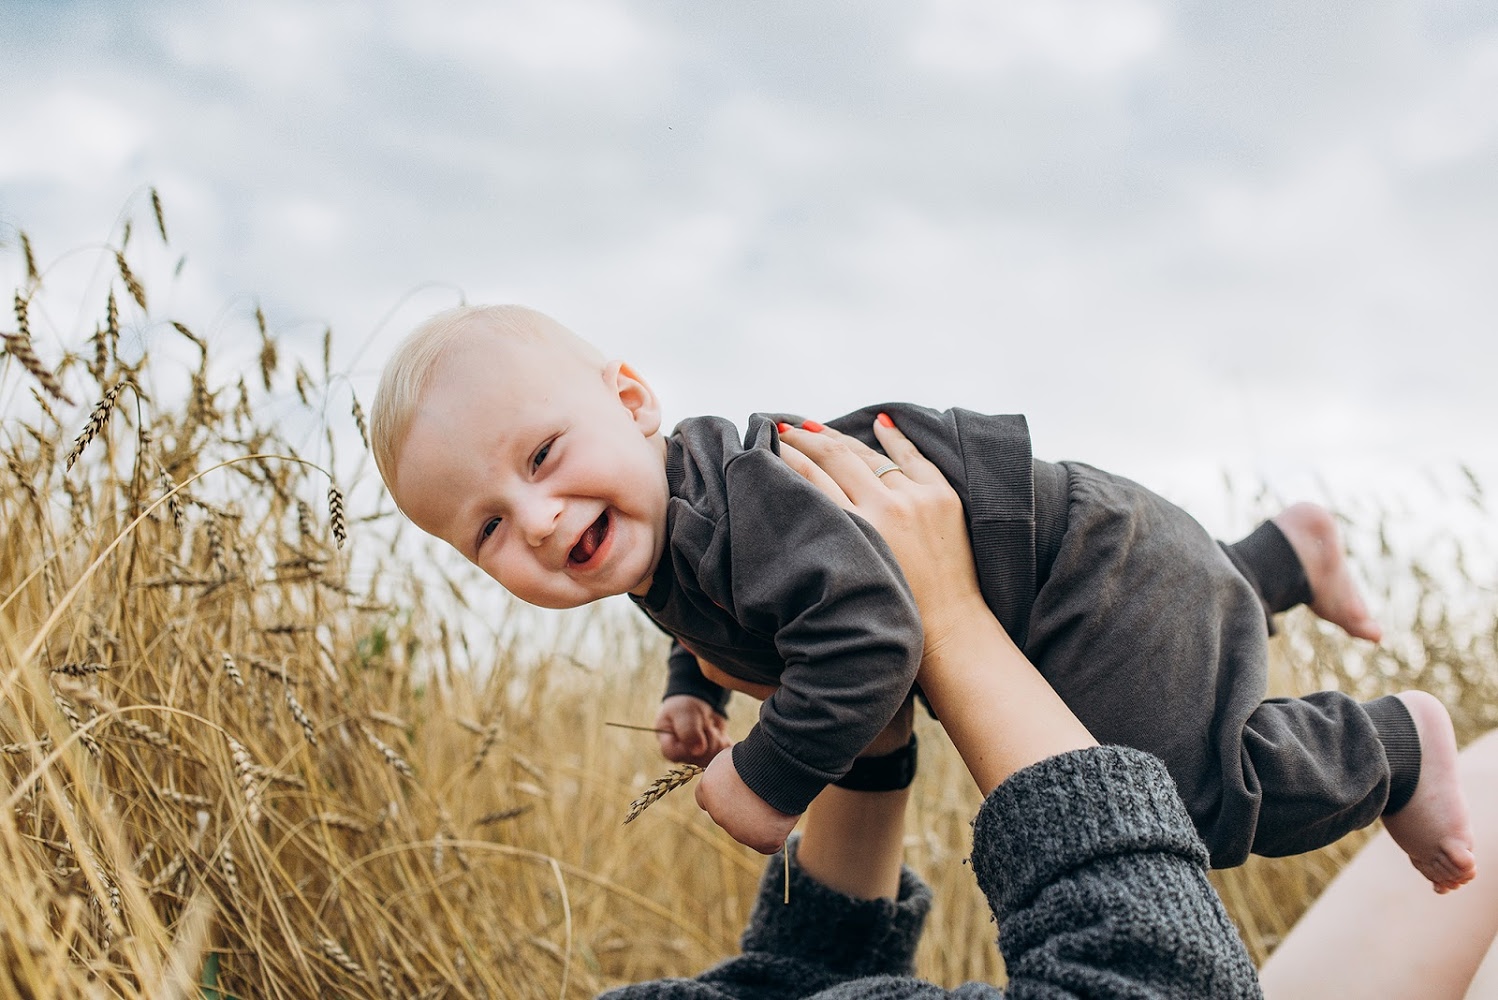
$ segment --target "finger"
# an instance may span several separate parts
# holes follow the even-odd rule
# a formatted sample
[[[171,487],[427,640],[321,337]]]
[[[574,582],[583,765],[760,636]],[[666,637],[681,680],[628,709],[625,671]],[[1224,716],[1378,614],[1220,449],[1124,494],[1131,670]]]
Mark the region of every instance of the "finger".
[[[832,479],[856,508],[876,498],[881,487],[877,478],[873,476],[873,469],[886,460],[855,440],[828,428],[813,432],[797,428],[789,428],[782,432],[782,442],[789,440],[792,446],[803,452]],[[872,463],[864,454],[871,455],[878,461]]]
[[[852,509],[852,505],[847,496],[833,479],[825,471],[802,452],[782,439],[780,451],[782,459],[796,472],[844,509]]]
[[[887,452],[882,453],[867,446],[859,439],[845,434],[829,427],[824,427],[821,433],[840,439],[869,466],[878,479],[882,480],[891,475],[899,476],[908,472],[898,457]],[[906,451],[924,460],[906,438],[907,447]]]
[[[925,457],[907,437],[891,421],[887,424],[881,419],[875,419],[873,431],[889,458],[900,466],[901,471],[913,480],[924,484],[944,479],[939,469]],[[879,414],[883,418],[888,419],[886,414]]]

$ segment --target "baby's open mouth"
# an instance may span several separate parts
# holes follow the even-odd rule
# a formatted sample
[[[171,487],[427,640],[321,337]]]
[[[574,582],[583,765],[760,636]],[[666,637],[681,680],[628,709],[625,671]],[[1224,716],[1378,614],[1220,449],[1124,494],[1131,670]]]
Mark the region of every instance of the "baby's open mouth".
[[[609,515],[606,509],[585,532],[569,553],[569,562],[574,565],[582,565],[589,561],[596,552],[606,536],[609,525]]]

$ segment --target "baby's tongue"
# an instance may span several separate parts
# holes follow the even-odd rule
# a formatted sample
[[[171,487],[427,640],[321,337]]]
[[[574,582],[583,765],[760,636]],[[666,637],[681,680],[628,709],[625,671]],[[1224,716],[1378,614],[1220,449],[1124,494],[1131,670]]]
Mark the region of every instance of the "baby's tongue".
[[[596,551],[602,540],[607,528],[607,512],[605,511],[587,530],[571,551],[570,556],[571,560],[576,563],[586,563]]]

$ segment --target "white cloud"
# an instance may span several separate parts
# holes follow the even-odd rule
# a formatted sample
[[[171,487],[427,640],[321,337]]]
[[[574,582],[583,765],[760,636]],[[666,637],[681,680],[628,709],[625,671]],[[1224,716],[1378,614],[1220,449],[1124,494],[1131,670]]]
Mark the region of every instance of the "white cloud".
[[[434,0],[417,6],[403,6],[397,15],[394,39],[424,53],[461,60],[466,68],[483,76],[531,76],[543,78],[564,90],[578,82],[595,83],[610,79],[616,86],[629,87],[633,82],[626,74],[647,71],[650,63],[665,56],[665,40],[634,13],[631,6],[619,0],[547,0],[543,3],[497,2],[490,0]]]
[[[185,7],[160,20],[159,29],[168,52],[182,66],[213,72],[230,72],[255,88],[318,103],[332,102],[342,94],[347,55],[357,50],[371,23],[367,11],[359,7],[330,2],[309,4],[271,0],[258,0],[252,9],[233,7]]]
[[[337,249],[345,233],[344,215],[336,206],[325,201],[307,197],[276,198],[269,206],[265,226],[267,239],[271,241],[289,240],[301,251],[311,253],[323,253]]]
[[[1362,233],[1375,240],[1387,232],[1394,192],[1388,169],[1366,150],[1353,147],[1320,152],[1280,174],[1272,176],[1241,174],[1226,178],[1218,176],[1196,188],[1198,218],[1210,243],[1218,250],[1260,258],[1302,258],[1311,253],[1348,250]]]
[[[0,129],[0,182],[42,180],[71,185],[95,185],[106,182],[151,142],[154,131],[131,106],[86,90],[64,87],[30,101],[23,95],[15,95],[7,102],[14,110]]]
[[[1473,45],[1452,62],[1432,69],[1438,78],[1427,83],[1420,100],[1403,114],[1394,129],[1395,147],[1407,162],[1419,166],[1449,163],[1467,157],[1498,140],[1498,35]]]
[[[930,0],[923,10],[912,41],[910,56],[916,66],[931,73],[963,79],[1045,68],[1078,78],[1109,76],[1138,63],[1164,45],[1167,22],[1158,6],[1141,0]]]

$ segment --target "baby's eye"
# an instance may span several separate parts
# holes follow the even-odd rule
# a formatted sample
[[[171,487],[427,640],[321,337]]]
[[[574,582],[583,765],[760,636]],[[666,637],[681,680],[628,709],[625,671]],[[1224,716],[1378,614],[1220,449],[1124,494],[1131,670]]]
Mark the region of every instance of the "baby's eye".
[[[486,522],[481,530],[481,539],[487,539],[496,530],[500,522],[500,518],[496,517]]]
[[[532,463],[533,470],[539,468],[544,461],[548,454],[552,445],[550,441],[539,449],[533,458]]]

